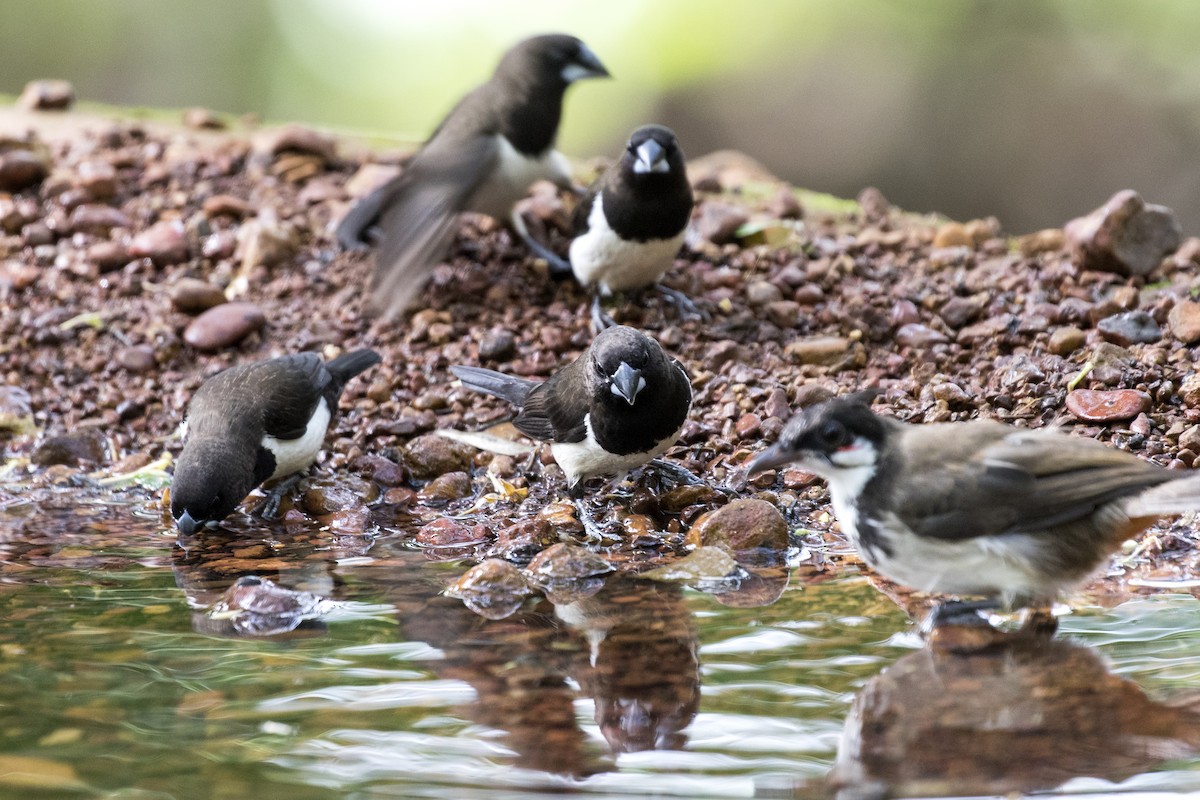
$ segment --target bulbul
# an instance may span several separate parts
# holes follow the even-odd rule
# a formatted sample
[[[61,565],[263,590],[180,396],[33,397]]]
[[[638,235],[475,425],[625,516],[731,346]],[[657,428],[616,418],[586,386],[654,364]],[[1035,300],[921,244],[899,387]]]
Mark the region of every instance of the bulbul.
[[[1098,442],[1051,430],[1020,430],[992,421],[914,425],[872,413],[864,396],[852,395],[805,409],[786,425],[777,442],[749,463],[750,474],[790,463],[827,479],[835,514],[848,537],[871,567],[891,580],[917,590],[954,595],[979,595],[1013,606],[1048,605],[1067,588],[1089,576],[1114,549],[1161,517],[1200,509],[1200,479],[1165,469]],[[987,606],[964,604],[966,611]]]
[[[553,456],[566,475],[571,498],[581,501],[583,482],[592,476],[625,474],[662,454],[677,441],[690,410],[692,395],[690,380],[680,362],[668,356],[654,339],[628,326],[614,326],[599,333],[585,353],[541,383],[477,367],[455,366],[449,368],[468,388],[503,399],[519,409],[512,424],[530,438],[549,442]]]
[[[229,368],[208,379],[195,394],[187,411],[185,445],[178,459],[171,488],[172,515],[180,532],[188,535],[203,527],[215,527],[256,487],[265,481],[294,476],[308,468],[315,460],[337,408],[339,397],[347,381],[382,360],[375,351],[364,349],[347,353],[326,363],[315,353],[295,354]],[[268,515],[278,506],[278,493],[270,502]]]
[[[634,130],[619,161],[595,181],[575,210],[568,263],[556,258],[550,262],[554,274],[572,274],[581,285],[597,290],[592,306],[593,324],[599,329],[614,324],[602,312],[599,297],[655,285],[672,265],[681,245],[694,203],[692,190],[687,178],[684,156],[673,132],[664,126],[648,125]],[[660,285],[659,290],[672,302],[694,312],[696,308],[686,296]]]
[[[554,147],[566,88],[576,80],[608,76],[608,72],[591,50],[572,35],[544,35],[521,41],[504,55],[491,79],[465,96],[447,115],[399,176],[362,199],[339,224],[336,237],[344,248],[355,249],[379,239],[374,287],[378,304],[385,308],[387,319],[402,313],[422,287],[436,262],[444,255],[460,212],[471,211],[506,220],[537,256],[554,255],[530,237],[514,206],[537,180],[550,180],[563,189],[573,189],[568,161]]]

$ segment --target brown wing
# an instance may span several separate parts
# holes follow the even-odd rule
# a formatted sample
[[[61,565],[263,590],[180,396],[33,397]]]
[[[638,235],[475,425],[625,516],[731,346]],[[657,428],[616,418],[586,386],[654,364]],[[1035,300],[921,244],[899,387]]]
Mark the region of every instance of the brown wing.
[[[584,440],[586,433],[585,417],[590,412],[591,400],[585,373],[587,359],[586,353],[575,361],[555,373],[551,378],[535,387],[529,394],[521,411],[512,424],[527,435],[539,440],[563,443],[576,443]]]

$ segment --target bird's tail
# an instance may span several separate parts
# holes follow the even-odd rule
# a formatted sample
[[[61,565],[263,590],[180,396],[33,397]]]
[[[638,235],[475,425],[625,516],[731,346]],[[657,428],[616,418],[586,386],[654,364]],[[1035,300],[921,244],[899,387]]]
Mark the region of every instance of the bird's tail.
[[[1131,517],[1157,516],[1171,516],[1200,510],[1200,475],[1191,475],[1153,487],[1130,499],[1125,508],[1126,513]]]
[[[359,349],[344,354],[326,363],[325,367],[333,377],[340,393],[341,389],[349,380],[372,366],[381,362],[381,357],[376,351],[369,349]]]
[[[523,405],[531,390],[538,385],[537,382],[509,375],[485,368],[457,365],[450,367],[450,371],[468,388],[502,399],[518,407]]]

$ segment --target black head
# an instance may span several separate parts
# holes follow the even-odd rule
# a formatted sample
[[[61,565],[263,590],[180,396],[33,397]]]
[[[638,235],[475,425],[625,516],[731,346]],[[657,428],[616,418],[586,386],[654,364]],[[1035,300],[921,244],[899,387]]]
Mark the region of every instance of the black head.
[[[243,459],[232,458],[223,447],[206,446],[202,441],[189,441],[177,462],[171,487],[171,513],[180,532],[189,535],[205,527],[212,527],[231,514],[256,485],[253,464],[242,464]]]
[[[496,70],[496,76],[524,83],[529,81],[566,86],[578,80],[589,78],[609,77],[609,73],[593,52],[578,37],[562,34],[549,34],[525,39],[506,52]]]
[[[629,140],[621,160],[621,168],[632,180],[652,180],[658,176],[684,176],[686,172],[684,156],[673,132],[668,127],[657,125],[646,125],[635,130]]]
[[[750,462],[747,473],[752,474],[793,462],[804,468],[827,477],[839,471],[874,465],[887,439],[888,427],[884,420],[873,413],[868,406],[872,395],[855,394],[839,398],[807,408],[789,421],[774,444]]]
[[[601,332],[592,343],[588,357],[588,381],[594,396],[611,402],[614,397],[632,407],[640,393],[655,382],[664,380],[671,363],[657,342],[639,331],[626,326],[614,326]]]

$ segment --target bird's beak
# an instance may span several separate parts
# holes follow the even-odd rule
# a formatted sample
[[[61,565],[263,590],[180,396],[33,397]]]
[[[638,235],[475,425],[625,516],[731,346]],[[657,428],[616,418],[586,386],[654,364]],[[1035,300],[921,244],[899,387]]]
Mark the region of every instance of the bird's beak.
[[[640,371],[629,366],[626,362],[622,361],[612,378],[610,389],[615,394],[625,400],[629,405],[633,405],[639,392],[644,388],[646,383]]]
[[[792,462],[797,460],[796,455],[788,451],[777,442],[750,461],[747,467],[747,475],[751,476]]]
[[[184,535],[191,535],[204,524],[196,520],[185,510],[176,520],[178,531]]]
[[[654,139],[649,139],[636,148],[637,158],[634,164],[633,171],[640,174],[651,173],[665,173],[669,171],[670,167],[665,156],[666,150]]]
[[[610,73],[591,50],[585,46],[581,46],[576,59],[565,67],[562,74],[563,79],[567,84],[582,79],[593,78],[610,77]]]

